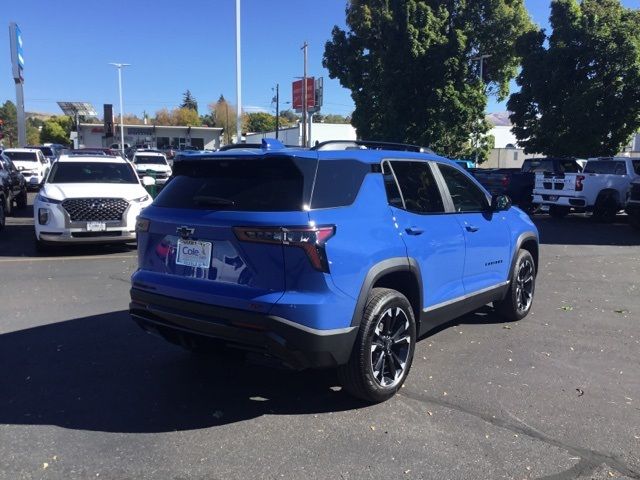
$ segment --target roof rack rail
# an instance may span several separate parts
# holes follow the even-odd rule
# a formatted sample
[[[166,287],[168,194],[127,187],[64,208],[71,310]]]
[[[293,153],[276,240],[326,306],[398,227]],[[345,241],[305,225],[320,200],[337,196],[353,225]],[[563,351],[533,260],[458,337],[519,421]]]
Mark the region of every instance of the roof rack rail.
[[[360,149],[383,150],[402,151],[434,154],[435,152],[429,148],[415,145],[399,143],[378,141],[354,140],[330,140],[318,144],[311,148],[311,150],[321,151],[322,150],[331,150],[331,145],[344,145],[345,149]]]

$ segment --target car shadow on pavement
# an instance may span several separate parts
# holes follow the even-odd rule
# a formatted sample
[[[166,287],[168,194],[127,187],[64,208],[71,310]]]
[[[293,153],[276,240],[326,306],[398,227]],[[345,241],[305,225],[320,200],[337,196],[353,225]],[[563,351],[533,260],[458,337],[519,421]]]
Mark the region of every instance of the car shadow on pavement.
[[[635,246],[640,245],[640,231],[631,227],[628,223],[626,215],[618,215],[613,223],[598,223],[592,218],[581,215],[570,215],[562,219],[555,219],[545,215],[537,215],[532,218],[539,230],[541,244],[572,245]]]
[[[40,253],[36,251],[33,223],[28,223],[20,222],[17,216],[9,217],[4,229],[0,233],[0,257],[48,257],[71,256],[101,255],[104,254],[129,252],[135,249],[135,244],[89,245],[73,245],[61,247],[55,247],[44,253]]]
[[[354,409],[364,405],[338,389],[335,372],[331,370],[296,372],[264,366],[231,358],[227,361],[199,360],[180,348],[143,332],[130,319],[126,310],[65,321],[0,335],[0,424],[42,425],[49,424],[71,429],[98,431],[140,433],[198,429],[237,422],[267,414],[284,415],[316,413]]]

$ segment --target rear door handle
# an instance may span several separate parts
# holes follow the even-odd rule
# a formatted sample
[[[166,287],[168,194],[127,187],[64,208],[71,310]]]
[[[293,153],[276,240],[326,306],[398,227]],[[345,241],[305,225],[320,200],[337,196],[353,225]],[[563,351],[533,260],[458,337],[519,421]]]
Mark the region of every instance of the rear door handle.
[[[404,230],[410,235],[420,235],[425,232],[424,231],[424,230],[417,227],[409,227]]]
[[[468,225],[465,227],[467,231],[473,233],[478,231],[479,229],[480,228],[470,225]]]

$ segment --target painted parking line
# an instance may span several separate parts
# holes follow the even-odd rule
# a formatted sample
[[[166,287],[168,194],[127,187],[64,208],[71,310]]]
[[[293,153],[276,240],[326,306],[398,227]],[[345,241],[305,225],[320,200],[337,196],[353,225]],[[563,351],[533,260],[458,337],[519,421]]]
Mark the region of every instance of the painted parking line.
[[[28,257],[14,258],[0,259],[0,263],[10,263],[31,262],[54,261],[81,260],[103,260],[126,259],[132,259],[137,257],[137,255],[122,255],[106,256],[95,255],[91,256],[76,256],[54,257]]]

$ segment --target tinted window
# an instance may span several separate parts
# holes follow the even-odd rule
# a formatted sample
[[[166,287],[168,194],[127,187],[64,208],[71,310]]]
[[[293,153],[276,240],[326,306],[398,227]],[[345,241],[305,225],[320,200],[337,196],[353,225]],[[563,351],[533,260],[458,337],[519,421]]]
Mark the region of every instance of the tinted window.
[[[184,160],[174,163],[174,177],[165,186],[154,202],[156,206],[174,208],[214,210],[268,211],[302,211],[304,206],[308,201],[311,183],[315,173],[316,161],[311,159],[295,159],[288,157],[258,157],[250,159],[241,159],[237,158]]]
[[[383,176],[388,202],[392,206],[403,209],[404,205],[399,191],[395,176],[393,174],[388,161],[383,162]]]
[[[167,163],[164,157],[159,156],[147,155],[135,155],[133,162],[136,164],[151,164],[166,165]]]
[[[586,167],[585,165],[584,173],[609,174],[623,175],[626,174],[625,162],[621,161],[601,160],[591,160],[593,161],[588,161]]]
[[[108,183],[127,184],[140,183],[133,170],[129,165],[124,163],[88,162],[55,162],[47,181],[49,183]]]
[[[543,159],[532,159],[530,160],[525,160],[522,169],[523,172],[553,172],[553,162],[549,160]]]
[[[4,154],[8,156],[12,161],[25,161],[36,162],[38,159],[37,154],[33,152],[25,152],[5,151]]]
[[[573,160],[559,160],[559,163],[560,171],[566,173],[577,173],[581,172],[581,168],[579,164]]]
[[[456,212],[477,212],[484,211],[488,205],[487,198],[483,191],[470,179],[462,172],[450,166],[438,164],[440,170],[448,187]]]
[[[46,156],[53,156],[55,155],[52,149],[48,147],[38,147],[41,152]]]
[[[371,171],[371,165],[353,160],[322,160],[318,162],[318,169],[315,184],[313,188],[313,197],[311,201],[311,208],[329,208],[349,205],[353,203],[361,187],[365,175]]]
[[[637,175],[640,175],[640,160],[633,160],[632,163],[634,171]]]
[[[411,212],[423,214],[426,213],[442,213],[445,211],[442,198],[429,164],[425,162],[391,161],[391,163],[403,196],[406,210]]]

